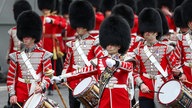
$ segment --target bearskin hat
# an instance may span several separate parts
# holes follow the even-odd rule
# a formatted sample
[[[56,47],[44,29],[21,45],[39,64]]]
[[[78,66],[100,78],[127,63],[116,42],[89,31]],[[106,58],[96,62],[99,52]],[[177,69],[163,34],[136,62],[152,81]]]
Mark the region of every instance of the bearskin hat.
[[[117,0],[102,0],[100,6],[100,10],[104,15],[106,11],[111,11],[113,7],[117,4]]]
[[[17,18],[21,12],[22,13],[24,11],[28,10],[32,10],[32,8],[28,1],[24,0],[17,0],[14,4],[13,6],[14,18],[16,22]]]
[[[138,20],[139,18],[139,30],[142,36],[144,33],[145,32],[158,32],[157,40],[158,39],[160,39],[162,35],[162,25],[161,27],[162,23],[161,18],[158,12],[153,8],[145,8],[140,12],[139,16]]]
[[[118,0],[118,4],[121,3],[125,4],[132,8],[135,13],[137,10],[136,0]]]
[[[128,23],[123,17],[116,15],[112,15],[108,17],[103,21],[103,22],[100,27],[99,38],[100,44],[105,50],[108,45],[118,45],[122,48],[119,49],[119,53],[121,54],[125,54],[127,50],[129,47],[129,46],[131,39],[130,32],[130,28]]]
[[[30,11],[25,11],[19,15],[18,19],[17,20],[17,36],[20,41],[23,41],[23,38],[26,37],[30,36],[31,37],[35,39],[35,43],[38,43],[40,41],[42,33],[42,22],[39,15],[33,11],[29,10]]]
[[[93,8],[91,4],[87,1],[84,1],[78,0],[76,1],[75,1],[70,4],[69,11],[69,17],[70,23],[72,28],[75,29],[78,27],[82,27],[87,29],[88,31],[93,29],[95,25],[95,16]]]
[[[137,12],[138,16],[139,14],[143,9],[147,7],[148,8],[157,8],[157,1],[155,0],[138,0],[137,5],[138,9]]]
[[[58,14],[60,13],[60,5],[61,7],[59,0],[54,0],[54,2],[53,9],[50,11],[54,12],[52,11],[57,11],[57,15]]]
[[[100,1],[101,0],[86,0],[89,1],[92,5],[92,6],[96,8],[97,9],[99,9]]]
[[[176,26],[176,27],[187,28],[188,26],[185,22],[184,24],[183,16],[182,16],[183,14],[182,10],[183,11],[181,6],[179,6],[175,8],[173,16],[174,22]]]
[[[164,6],[169,7],[167,8],[171,11],[173,11],[175,7],[175,0],[158,0],[157,3],[159,9],[163,8],[161,7]]]
[[[159,9],[156,10],[158,11],[162,21],[162,22],[163,35],[165,35],[169,33],[169,28],[167,20],[165,16],[161,10]]]
[[[183,13],[183,20],[186,22],[183,22],[187,24],[185,25],[188,25],[188,22],[192,21],[192,16],[191,11],[192,13],[192,7],[191,9],[192,5],[192,0],[185,0],[182,4],[182,9],[184,10]]]
[[[69,6],[72,1],[73,0],[62,0],[62,15],[67,14],[68,14],[69,8]]]
[[[134,22],[134,14],[132,8],[124,4],[120,3],[120,4],[115,5],[113,9],[112,10],[112,14],[116,15],[120,15],[121,16],[126,20],[127,20],[128,24],[129,22],[130,28],[133,28]]]
[[[175,0],[175,7],[176,7],[182,4],[184,0]]]
[[[38,6],[39,10],[47,9],[52,10],[54,6],[54,0],[38,0]]]

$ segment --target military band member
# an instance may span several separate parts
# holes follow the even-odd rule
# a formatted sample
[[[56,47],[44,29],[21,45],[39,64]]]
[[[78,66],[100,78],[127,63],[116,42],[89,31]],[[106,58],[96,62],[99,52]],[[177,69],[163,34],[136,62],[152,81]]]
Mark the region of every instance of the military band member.
[[[91,5],[88,1],[84,1],[78,0],[71,3],[69,9],[69,19],[71,27],[76,30],[77,35],[75,40],[67,42],[66,45],[66,58],[64,64],[63,74],[72,72],[75,70],[81,69],[82,67],[91,65],[90,64],[90,60],[96,57],[100,57],[103,56],[102,48],[99,46],[98,45],[98,40],[95,39],[97,38],[89,34],[89,31],[93,29],[95,24],[95,14]],[[71,108],[79,108],[80,106],[79,100],[78,102],[77,99],[73,97],[72,92],[72,91],[83,79],[84,78],[80,78],[78,79],[72,79],[74,80],[67,79],[67,81],[69,84],[69,85],[72,90],[69,90],[69,103]]]
[[[8,32],[8,33],[10,36],[10,41],[8,54],[18,51],[21,49],[21,43],[22,43],[17,37],[16,33],[17,29],[16,26],[12,27]],[[31,5],[25,0],[19,0],[15,2],[13,6],[13,10],[14,16],[15,21],[17,21],[17,19],[20,13],[22,13],[24,11],[28,10],[32,10]],[[8,60],[9,62],[9,57]]]
[[[71,77],[66,79],[76,79],[93,75],[98,75],[99,77],[99,97],[98,108],[131,108],[131,106],[128,91],[128,74],[133,70],[133,66],[132,62],[124,62],[121,56],[126,53],[129,46],[131,40],[130,35],[130,29],[129,25],[125,19],[118,15],[111,15],[105,19],[101,25],[99,35],[100,45],[107,51],[106,55],[100,58],[96,58],[91,60],[91,64],[90,66],[86,66],[78,70],[73,71]],[[61,78],[66,77],[64,76],[68,74],[64,74],[59,77]],[[55,78],[55,80],[60,80],[57,78]]]
[[[39,15],[32,11],[26,11],[19,15],[17,22],[17,36],[19,40],[23,42],[24,46],[21,50],[10,54],[10,59],[9,68],[7,76],[7,84],[8,90],[10,97],[10,103],[14,105],[14,108],[19,108],[18,103],[21,107],[24,103],[29,97],[31,95],[34,93],[43,92],[45,92],[46,88],[48,88],[50,82],[50,78],[46,77],[45,73],[47,69],[52,69],[51,60],[52,54],[49,52],[37,46],[36,44],[40,41],[42,32],[42,24]]]
[[[139,87],[140,88],[139,99],[139,104],[140,108],[162,108],[166,107],[164,106],[159,103],[158,102],[157,97],[157,93],[159,88],[165,81],[170,79],[174,77],[173,76],[172,70],[176,71],[175,66],[176,68],[176,58],[173,51],[174,49],[173,47],[159,41],[162,35],[162,23],[161,18],[159,14],[155,9],[151,8],[144,8],[139,15],[139,30],[142,36],[144,37],[145,41],[141,44],[134,51],[136,55],[136,59],[138,68],[135,72],[136,75],[134,75],[136,83]],[[173,73],[177,75],[179,74],[177,73]]]
[[[181,63],[182,68],[183,72],[182,74],[181,72],[182,76],[184,74],[186,77],[185,81],[183,81],[187,87],[190,87],[188,88],[192,89],[192,85],[189,83],[186,82],[192,82],[192,67],[191,69],[192,65],[191,66],[192,58],[192,54],[191,39],[192,21],[192,15],[190,14],[189,14],[192,9],[190,7],[192,6],[192,2],[190,0],[186,0],[182,6],[182,14],[183,12],[182,17],[185,25],[188,25],[189,31],[188,29],[187,33],[183,34],[178,36],[178,43],[176,47],[176,52],[175,50],[178,59],[179,61],[177,62]],[[182,20],[181,21],[182,23]]]

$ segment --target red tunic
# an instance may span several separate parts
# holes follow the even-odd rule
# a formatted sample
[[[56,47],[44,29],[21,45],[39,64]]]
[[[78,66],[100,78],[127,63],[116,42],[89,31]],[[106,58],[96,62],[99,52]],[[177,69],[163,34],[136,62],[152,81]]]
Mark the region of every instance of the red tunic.
[[[17,97],[18,102],[24,103],[29,97],[29,92],[31,88],[31,83],[27,82],[28,81],[34,81],[34,79],[29,71],[28,71],[26,66],[22,58],[21,57],[21,52],[19,51],[15,52],[10,54],[10,61],[9,68],[7,76],[7,83],[8,91],[10,94],[11,95],[16,95]],[[49,52],[48,52],[41,48],[37,47],[35,47],[31,53],[26,53],[27,56],[28,54],[28,59],[30,56],[30,62],[32,65],[32,66],[36,72],[38,79],[37,83],[41,85],[42,87],[42,88],[46,88],[49,86],[50,80],[51,79],[46,76],[44,76],[46,70],[48,69],[52,69],[51,61],[50,57],[51,59],[52,54]],[[41,81],[41,84],[40,83]]]

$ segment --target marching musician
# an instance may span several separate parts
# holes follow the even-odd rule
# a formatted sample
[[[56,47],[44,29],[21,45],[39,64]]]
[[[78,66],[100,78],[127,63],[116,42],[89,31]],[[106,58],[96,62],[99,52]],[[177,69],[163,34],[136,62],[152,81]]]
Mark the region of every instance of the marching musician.
[[[178,43],[176,47],[176,51],[175,51],[177,56],[178,62],[180,62],[182,67],[180,68],[184,71],[183,72],[179,74],[181,75],[185,75],[186,77],[187,78],[183,81],[185,85],[191,89],[192,89],[192,64],[191,66],[192,60],[192,52],[191,39],[192,35],[191,37],[192,23],[192,15],[190,13],[192,10],[190,7],[192,6],[192,2],[190,0],[186,0],[181,6],[182,6],[181,11],[183,13],[181,13],[183,20],[181,20],[181,22],[184,21],[184,25],[187,25],[189,29],[188,31],[183,33],[184,34],[178,35]]]
[[[31,95],[35,93],[41,92],[45,92],[46,88],[48,88],[50,82],[50,78],[46,76],[45,77],[46,70],[51,69],[52,69],[51,60],[52,54],[44,49],[37,46],[37,43],[40,41],[42,32],[42,23],[40,18],[38,14],[30,10],[26,11],[19,15],[18,19],[17,20],[17,36],[19,40],[23,42],[24,46],[21,50],[10,54],[9,57],[10,57],[9,68],[7,76],[7,82],[8,92],[10,96],[10,102],[14,107],[15,108],[20,108],[29,97]]]
[[[10,41],[8,54],[18,51],[21,49],[21,44],[22,42],[17,38],[16,31],[17,31],[16,26],[12,27],[8,32],[8,33],[10,36]],[[13,6],[13,10],[14,16],[15,21],[16,21],[20,13],[22,13],[24,11],[28,10],[32,10],[32,8],[28,1],[24,0],[19,0],[15,2]],[[8,63],[9,59],[9,57],[7,61]]]
[[[53,9],[55,12],[54,7],[56,10],[56,4],[57,0],[38,0],[38,5],[39,11],[40,9],[42,13],[41,18],[43,25],[42,41],[43,43],[42,47],[46,50],[52,53],[53,53],[52,62],[53,69],[57,71],[54,71],[60,73],[62,72],[58,72],[62,70],[62,65],[61,60],[59,56],[63,55],[61,51],[64,46],[62,45],[63,42],[59,39],[63,39],[62,38],[61,32],[57,32],[59,31],[63,28],[64,30],[67,24],[65,19],[61,19],[61,18],[57,16],[52,14]],[[48,95],[53,95],[52,90],[53,92],[53,88],[52,85],[51,85],[48,90]],[[53,74],[57,75],[59,74],[55,73]],[[62,43],[60,43],[61,41]]]
[[[144,37],[145,41],[137,47],[134,51],[136,55],[137,67],[134,77],[137,85],[138,85],[140,89],[139,96],[139,104],[140,108],[163,108],[167,107],[163,105],[158,102],[157,98],[157,94],[159,89],[164,82],[173,78],[173,74],[172,71],[176,72],[178,73],[174,73],[174,75],[178,75],[180,78],[177,68],[176,62],[176,58],[173,51],[174,49],[173,47],[169,45],[159,41],[162,35],[162,23],[161,18],[159,14],[155,9],[151,8],[145,8],[140,12],[139,17],[139,30],[142,36]]]
[[[76,30],[76,35],[77,33],[75,40],[70,41],[66,43],[66,56],[64,64],[64,68],[62,74],[73,72],[74,70],[78,70],[85,66],[89,66],[90,64],[90,60],[96,57],[98,58],[102,56],[103,56],[102,48],[98,45],[98,42],[97,37],[90,35],[89,32],[90,30],[94,29],[95,21],[95,14],[91,5],[88,1],[84,1],[79,0],[72,2],[69,7],[69,16],[70,26],[74,29]],[[76,79],[72,79],[74,80],[67,79],[67,83],[68,82],[70,87],[69,92],[69,104],[71,108],[78,108],[80,107],[80,103],[77,99],[73,97],[72,92],[77,85],[78,84],[83,80],[83,78],[80,78]]]
[[[10,57],[9,59],[9,54],[10,54],[12,53],[20,50],[22,46],[22,42],[18,39],[16,34],[17,30],[16,26],[12,27],[11,29],[9,29],[8,33],[10,36],[9,46],[8,50],[7,59],[7,63],[9,63]],[[28,10],[32,10],[32,8],[30,4],[25,0],[19,0],[15,2],[13,6],[13,12],[15,23],[17,19],[17,18],[21,12],[22,13],[24,11]],[[8,99],[8,105],[10,105],[9,98]]]
[[[128,91],[128,76],[129,72],[133,71],[133,66],[132,62],[124,62],[122,58],[121,59],[122,55],[126,53],[129,46],[131,40],[130,33],[130,28],[128,22],[122,17],[118,15],[111,15],[105,19],[101,25],[99,35],[100,46],[107,51],[106,55],[100,58],[96,58],[91,60],[91,64],[90,66],[86,66],[78,70],[73,71],[71,77],[66,79],[76,79],[93,75],[98,75],[99,77],[99,98],[98,108],[131,108]],[[61,78],[65,78],[67,74],[64,74],[59,77]],[[59,78],[55,78],[51,80],[59,80]]]

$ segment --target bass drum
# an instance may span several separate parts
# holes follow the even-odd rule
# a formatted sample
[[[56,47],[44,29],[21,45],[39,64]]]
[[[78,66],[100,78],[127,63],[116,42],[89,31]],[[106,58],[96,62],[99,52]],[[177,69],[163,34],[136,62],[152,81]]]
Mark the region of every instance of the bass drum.
[[[158,92],[157,96],[160,103],[166,105],[166,106],[170,106],[176,108],[192,108],[192,97],[191,90],[190,90],[183,85],[183,84],[176,80],[171,80],[163,84],[159,90],[159,94]]]

